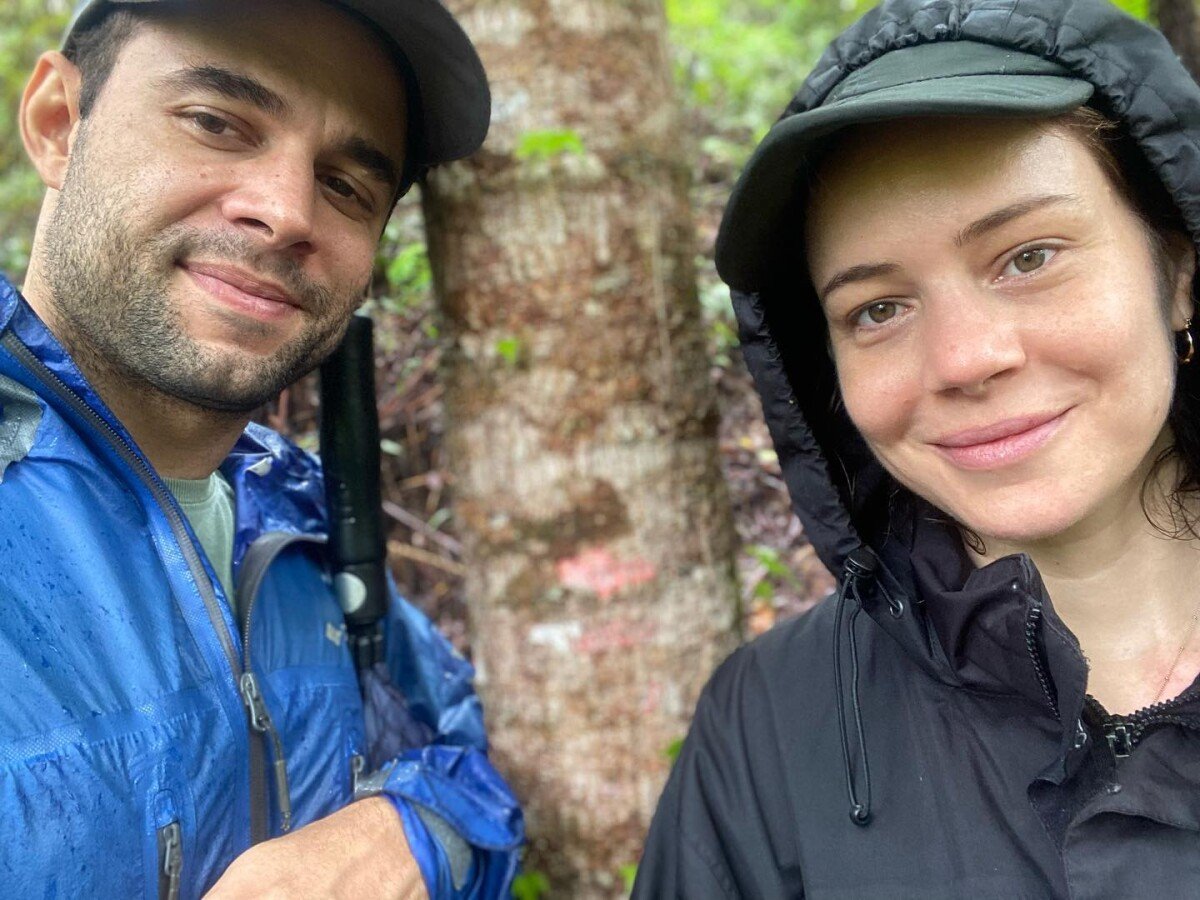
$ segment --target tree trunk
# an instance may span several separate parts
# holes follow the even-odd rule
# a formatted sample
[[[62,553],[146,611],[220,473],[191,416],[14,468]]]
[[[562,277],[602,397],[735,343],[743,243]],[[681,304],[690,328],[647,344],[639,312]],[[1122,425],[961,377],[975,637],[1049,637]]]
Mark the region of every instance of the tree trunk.
[[[1200,81],[1200,17],[1197,13],[1196,0],[1151,0],[1152,17],[1177,53],[1193,77]]]
[[[531,840],[526,868],[544,873],[555,897],[604,897],[622,894],[620,869],[634,863],[670,764],[668,747],[685,733],[699,688],[738,639],[733,530],[717,459],[715,407],[693,270],[693,229],[660,0],[461,0],[449,3],[479,47],[493,84],[494,114],[489,142],[475,159],[434,171],[424,193],[430,254],[445,325],[447,432],[459,524],[467,554],[471,639],[495,757],[525,804]]]

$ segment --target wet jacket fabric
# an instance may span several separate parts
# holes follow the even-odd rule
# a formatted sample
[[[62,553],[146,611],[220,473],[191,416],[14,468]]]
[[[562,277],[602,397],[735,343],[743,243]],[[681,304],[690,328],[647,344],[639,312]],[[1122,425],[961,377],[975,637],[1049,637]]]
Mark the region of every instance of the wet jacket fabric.
[[[52,335],[9,283],[0,281],[0,748],[0,897],[72,898],[199,897],[251,843],[303,826],[348,804],[357,786],[373,785],[394,801],[432,897],[506,897],[523,834],[522,812],[489,761],[471,665],[455,654],[424,615],[395,595],[386,622],[387,663],[371,680],[366,713],[324,557],[325,522],[322,481],[317,461],[266,428],[248,427],[222,468],[236,495],[234,570],[236,606],[225,595],[185,518],[158,476]],[[469,870],[456,889],[443,840],[447,824],[470,848]]]
[[[1027,555],[1010,556],[977,570],[946,518],[896,484],[877,464],[834,397],[835,377],[819,309],[794,248],[781,251],[761,284],[739,284],[732,290],[740,335],[797,513],[825,564],[841,577],[837,595],[732,654],[707,685],[647,838],[634,898],[1106,898],[1200,896],[1200,680],[1176,699],[1125,717],[1112,716],[1087,696],[1087,663]],[[1025,50],[1059,62],[1096,85],[1099,106],[1123,122],[1178,204],[1194,237],[1200,234],[1200,92],[1161,39],[1100,2],[900,0],[875,9],[833,44],[784,116],[813,107],[847,74],[892,48],[961,37]]]

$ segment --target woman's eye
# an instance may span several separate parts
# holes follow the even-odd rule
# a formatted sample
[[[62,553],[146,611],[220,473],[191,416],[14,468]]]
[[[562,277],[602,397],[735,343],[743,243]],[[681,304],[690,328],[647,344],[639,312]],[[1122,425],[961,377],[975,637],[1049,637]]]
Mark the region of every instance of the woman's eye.
[[[1016,254],[1005,267],[1002,275],[1009,276],[1028,274],[1041,268],[1055,255],[1056,251],[1049,248],[1030,248]]]
[[[899,305],[893,301],[878,301],[861,308],[854,317],[854,324],[859,327],[871,327],[885,324],[896,316],[899,312]]]

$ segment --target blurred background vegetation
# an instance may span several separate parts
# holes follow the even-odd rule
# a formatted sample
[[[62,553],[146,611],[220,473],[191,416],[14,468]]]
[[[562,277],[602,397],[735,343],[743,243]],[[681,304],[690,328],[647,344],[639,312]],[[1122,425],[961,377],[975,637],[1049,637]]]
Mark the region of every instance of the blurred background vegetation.
[[[7,0],[0,8],[0,270],[19,280],[27,262],[32,229],[41,197],[41,184],[25,160],[16,121],[17,106],[27,78],[39,53],[46,48],[56,46],[65,26],[70,11],[70,0]]]

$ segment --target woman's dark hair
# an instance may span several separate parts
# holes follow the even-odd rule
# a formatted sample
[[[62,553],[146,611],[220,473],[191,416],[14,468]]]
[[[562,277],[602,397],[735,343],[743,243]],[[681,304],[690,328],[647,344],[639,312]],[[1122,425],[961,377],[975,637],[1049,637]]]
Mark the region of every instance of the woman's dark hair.
[[[1156,271],[1164,320],[1169,320],[1177,264],[1171,251],[1184,237],[1193,249],[1196,244],[1173,199],[1135,142],[1119,124],[1093,108],[1084,107],[1051,120],[1049,125],[1064,128],[1079,137],[1102,167],[1119,194],[1143,222]],[[1200,518],[1196,501],[1200,496],[1200,370],[1192,366],[1179,366],[1167,421],[1174,439],[1154,460],[1141,489],[1141,504],[1148,521],[1161,532],[1170,537],[1200,539]],[[1165,509],[1153,492],[1169,476],[1176,482],[1164,495]]]

